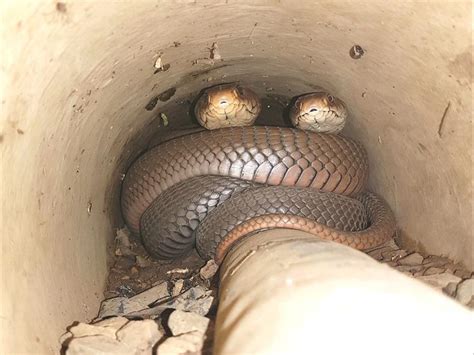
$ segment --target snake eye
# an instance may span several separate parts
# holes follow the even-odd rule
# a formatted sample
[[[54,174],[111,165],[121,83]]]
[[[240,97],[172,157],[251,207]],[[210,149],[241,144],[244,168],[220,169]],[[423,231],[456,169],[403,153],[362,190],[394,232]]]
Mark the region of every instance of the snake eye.
[[[224,106],[228,104],[228,101],[226,100],[221,100],[220,102],[219,100],[219,105],[222,106]]]
[[[333,104],[335,102],[335,98],[331,95],[329,95],[328,93],[327,98],[329,102],[329,103]]]
[[[314,113],[320,111],[316,108],[314,107],[309,110],[310,113]]]

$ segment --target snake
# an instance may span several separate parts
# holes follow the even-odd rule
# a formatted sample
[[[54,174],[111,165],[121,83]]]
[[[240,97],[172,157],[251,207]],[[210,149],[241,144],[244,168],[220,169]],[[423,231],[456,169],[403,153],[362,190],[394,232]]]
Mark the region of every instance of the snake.
[[[165,259],[177,257],[196,245],[200,255],[220,261],[230,247],[240,239],[259,229],[287,227],[309,231],[323,238],[336,241],[361,249],[371,248],[390,238],[395,230],[395,221],[391,210],[383,199],[365,190],[368,174],[368,160],[366,152],[361,144],[347,137],[286,127],[242,126],[203,131],[164,142],[145,153],[132,164],[124,179],[121,198],[122,212],[126,223],[132,233],[142,234],[145,246],[152,256]],[[249,212],[229,220],[229,209],[236,211]],[[253,204],[249,210],[248,202]]]
[[[254,123],[261,111],[261,103],[256,93],[250,89],[235,83],[227,83],[218,85],[205,89],[196,103],[194,111],[197,119],[200,125],[210,130],[227,127],[242,126],[250,126]]]
[[[290,109],[290,119],[294,127],[301,129],[335,134],[340,132],[346,124],[348,113],[345,103],[338,98],[324,91],[319,91],[306,94],[297,97]]]

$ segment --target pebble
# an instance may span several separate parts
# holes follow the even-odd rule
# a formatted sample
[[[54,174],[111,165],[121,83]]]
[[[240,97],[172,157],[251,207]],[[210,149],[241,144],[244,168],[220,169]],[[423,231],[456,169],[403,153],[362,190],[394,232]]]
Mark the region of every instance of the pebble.
[[[428,276],[438,274],[440,274],[446,271],[445,270],[444,268],[433,267],[429,267],[424,273],[423,275]]]
[[[470,303],[474,295],[473,291],[474,287],[474,279],[469,279],[462,281],[457,287],[456,296],[456,300],[457,300],[464,305],[466,305]]]
[[[210,279],[215,275],[218,270],[219,266],[217,265],[213,259],[210,259],[200,270],[200,275],[202,279],[206,280]]]
[[[188,333],[182,334],[178,336],[168,338],[160,345],[159,345],[157,353],[160,355],[168,355],[195,354],[199,354],[203,346],[204,342],[204,335],[197,331]]]
[[[205,333],[209,324],[209,318],[204,317],[195,313],[190,312],[186,312],[179,310],[175,310],[170,314],[168,321],[168,326],[174,336],[195,331],[197,331],[203,334]]]
[[[461,280],[460,278],[450,273],[446,272],[445,272],[441,274],[439,274],[426,276],[422,276],[418,277],[418,280],[420,280],[428,284],[429,285],[441,290],[442,289],[452,282],[456,283],[456,284],[460,282]]]
[[[422,264],[424,258],[423,257],[423,256],[418,253],[415,252],[415,253],[410,254],[398,260],[398,262],[402,265],[418,265]]]

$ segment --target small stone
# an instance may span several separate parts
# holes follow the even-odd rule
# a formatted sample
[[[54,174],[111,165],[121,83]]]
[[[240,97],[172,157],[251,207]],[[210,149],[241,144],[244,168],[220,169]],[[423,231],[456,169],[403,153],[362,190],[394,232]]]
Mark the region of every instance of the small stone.
[[[137,267],[133,266],[130,271],[131,271],[132,274],[138,274],[139,271]]]
[[[184,286],[184,280],[182,279],[178,279],[174,284],[172,291],[172,296],[174,297],[178,296],[181,292]]]
[[[472,274],[470,271],[463,269],[457,269],[454,271],[454,275],[459,277],[463,279],[467,279],[471,278]]]
[[[418,279],[437,289],[441,290],[448,285],[450,282],[458,283],[462,280],[460,278],[452,274],[445,272],[445,273],[426,276],[420,276]]]
[[[122,278],[121,276],[121,280],[129,280],[130,278],[130,276],[126,275],[125,274]]]
[[[152,320],[142,320],[140,321],[130,321],[116,333],[117,340],[135,350],[135,354],[138,351],[151,353],[154,346],[162,337],[162,333],[158,330],[158,326],[156,322]]]
[[[204,335],[199,332],[195,331],[188,333],[182,334],[178,336],[167,338],[158,348],[158,354],[162,355],[167,355],[196,354],[200,353],[204,343]]]
[[[101,354],[134,354],[133,350],[122,344],[117,340],[108,336],[102,335],[97,335],[95,336],[86,336],[78,338],[74,338],[70,341],[66,350],[66,355],[78,355]]]
[[[422,264],[423,260],[423,256],[418,253],[415,252],[415,253],[410,254],[398,260],[398,262],[402,265],[418,265]]]
[[[433,275],[438,274],[440,274],[446,271],[445,270],[444,268],[433,267],[429,267],[424,273],[425,276]]]
[[[456,296],[456,300],[457,300],[464,305],[466,305],[471,302],[472,299],[474,295],[473,291],[474,289],[474,279],[469,279],[462,281],[457,287]]]
[[[455,297],[456,291],[458,284],[454,282],[450,282],[447,286],[445,286],[442,290],[445,294],[451,297]]]
[[[204,317],[195,313],[190,312],[186,312],[179,310],[174,310],[171,314],[168,320],[168,326],[174,336],[195,331],[197,331],[204,334],[206,332],[209,322],[209,318]]]
[[[201,278],[205,280],[210,279],[215,275],[219,267],[212,258],[211,260],[208,261],[205,266],[203,266],[200,270],[200,274]]]

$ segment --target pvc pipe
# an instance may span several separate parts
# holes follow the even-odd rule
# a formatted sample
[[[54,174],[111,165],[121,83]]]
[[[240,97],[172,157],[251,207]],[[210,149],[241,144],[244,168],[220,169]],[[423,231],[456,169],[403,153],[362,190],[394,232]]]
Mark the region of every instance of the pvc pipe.
[[[361,252],[333,242],[322,241],[309,234],[292,230],[281,229],[265,231],[243,240],[228,253],[221,267],[219,305],[217,317],[214,354],[382,354],[472,354],[474,348],[472,333],[474,323],[473,313],[441,293],[378,262]]]

